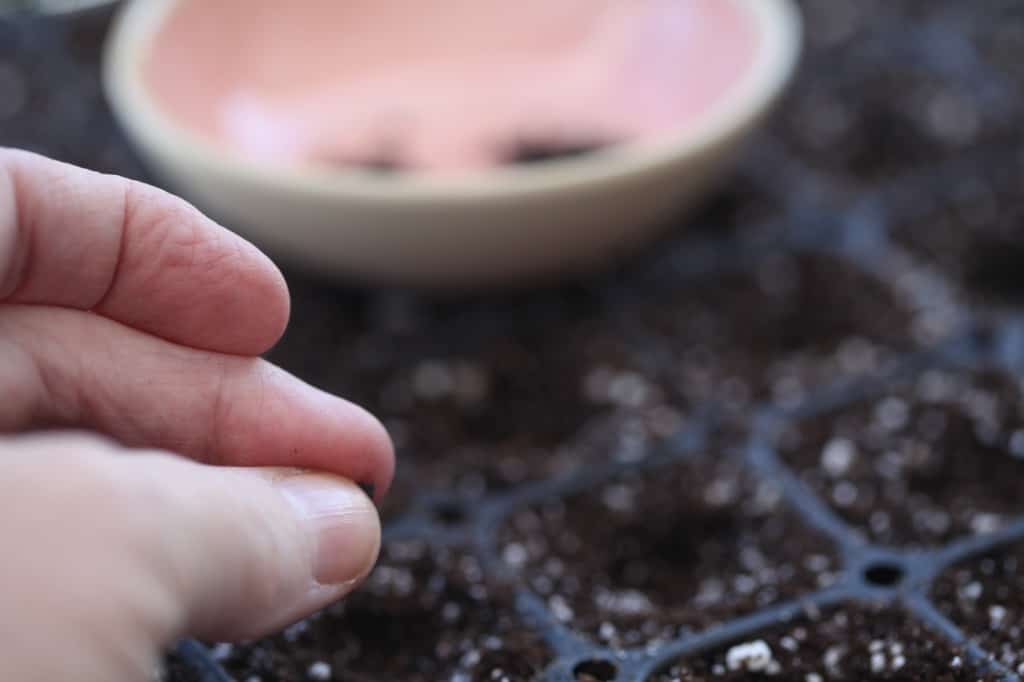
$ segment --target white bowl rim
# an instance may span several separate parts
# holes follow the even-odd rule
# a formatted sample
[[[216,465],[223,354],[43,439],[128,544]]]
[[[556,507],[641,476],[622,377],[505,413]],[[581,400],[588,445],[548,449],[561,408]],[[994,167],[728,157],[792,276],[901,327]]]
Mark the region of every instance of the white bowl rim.
[[[800,50],[802,22],[792,0],[730,0],[752,16],[761,41],[760,54],[735,86],[695,122],[656,138],[626,142],[587,155],[537,164],[512,164],[464,174],[398,173],[383,178],[364,169],[335,169],[310,166],[275,168],[251,161],[202,137],[164,112],[149,95],[143,82],[141,65],[151,39],[179,0],[128,0],[120,10],[107,43],[104,61],[104,85],[116,113],[129,130],[168,156],[209,173],[236,178],[258,188],[283,190],[293,193],[394,201],[425,199],[474,199],[512,196],[524,193],[555,191],[615,179],[704,154],[725,139],[749,126],[770,106],[788,82],[794,70]]]

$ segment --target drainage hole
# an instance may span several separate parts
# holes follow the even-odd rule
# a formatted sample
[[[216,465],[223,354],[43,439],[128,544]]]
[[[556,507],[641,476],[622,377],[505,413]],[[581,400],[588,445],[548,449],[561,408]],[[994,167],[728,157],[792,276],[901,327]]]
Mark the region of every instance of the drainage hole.
[[[864,577],[867,582],[873,585],[883,587],[892,587],[898,584],[903,580],[905,573],[904,567],[896,563],[888,562],[879,562],[869,565],[864,572]]]
[[[607,661],[601,660],[590,660],[582,662],[575,666],[573,673],[577,682],[609,682],[614,680],[617,674],[617,669],[615,665]]]

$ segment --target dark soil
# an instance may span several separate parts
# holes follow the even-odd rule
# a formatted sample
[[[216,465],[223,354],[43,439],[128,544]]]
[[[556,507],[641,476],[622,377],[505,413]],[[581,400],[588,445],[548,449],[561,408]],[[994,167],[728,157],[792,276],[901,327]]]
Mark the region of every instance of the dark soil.
[[[763,168],[741,168],[726,178],[697,209],[689,220],[689,229],[710,235],[717,235],[745,233],[755,226],[759,227],[767,221],[782,218],[785,205],[784,199],[775,192],[766,178]]]
[[[155,677],[154,682],[201,682],[201,676],[177,654],[173,652],[165,655],[162,666]]]
[[[953,281],[975,302],[995,304],[1024,304],[1024,242],[1020,237],[1024,229],[1024,194],[1021,190],[1021,179],[1024,175],[1024,147],[1011,147],[1005,152],[963,163],[954,181],[937,183],[928,187],[912,188],[909,196],[899,197],[906,210],[893,221],[893,235],[898,242]]]
[[[834,81],[805,89],[793,95],[794,101],[782,125],[785,136],[802,160],[837,176],[854,187],[907,175],[921,168],[958,159],[974,146],[984,143],[995,144],[1000,138],[995,131],[988,130],[975,107],[977,95],[934,79],[933,72],[915,72],[913,64],[890,64],[876,65],[877,72]]]
[[[625,438],[650,443],[679,430],[696,411],[714,401],[736,412],[765,397],[790,405],[830,378],[874,371],[893,349],[909,346],[910,314],[885,286],[840,260],[831,256],[803,255],[767,259],[752,272],[716,273],[700,278],[610,278],[588,292],[566,289],[484,302],[433,302],[401,294],[364,297],[293,280],[294,309],[289,331],[270,359],[325,389],[356,400],[383,418],[396,440],[401,464],[396,489],[384,509],[389,518],[406,507],[413,484],[471,498],[534,480],[565,474],[578,467],[608,459],[619,447],[598,447],[585,433],[599,429],[613,444]]]
[[[1008,105],[1016,99],[1009,88],[998,89],[970,68],[969,57],[963,56],[959,43],[965,30],[957,18],[943,19],[957,3],[933,2],[893,3],[803,0],[816,29],[807,32],[811,49],[777,119],[776,131],[805,164],[824,171],[854,190],[957,158],[976,146],[1018,144],[1023,140],[1019,133],[1018,116]],[[968,14],[989,28],[1000,25],[986,3]],[[931,31],[935,37],[929,41],[906,39],[909,34]]]
[[[840,258],[827,255],[793,254],[765,257],[742,271],[716,272],[692,281],[672,275],[635,294],[630,306],[612,311],[626,334],[664,356],[657,357],[659,384],[671,386],[682,402],[695,405],[717,403],[734,412],[748,408],[753,401],[767,401],[788,407],[801,402],[811,389],[841,378],[873,373],[889,359],[893,350],[911,346],[912,313],[889,287]]]
[[[1024,479],[1024,418],[1019,381],[1000,373],[932,370],[890,388],[882,394],[832,412],[803,420],[783,439],[781,454],[803,479],[836,512],[874,542],[895,545],[935,545],[966,534],[992,532],[1013,514],[1024,513],[1024,500],[1020,493],[1020,481]]]
[[[994,655],[996,660],[1018,674],[1024,674],[1024,580],[1024,545],[1017,544],[953,566],[940,576],[933,587],[932,598],[938,608],[970,638]]]
[[[382,176],[393,175],[408,169],[399,161],[389,156],[380,156],[355,164],[359,168],[363,169]]]
[[[522,140],[508,145],[504,151],[499,153],[498,165],[534,165],[561,160],[572,159],[592,155],[608,148],[612,144],[603,142],[578,142],[568,141]],[[415,170],[402,157],[400,146],[397,142],[373,157],[360,161],[327,159],[322,161],[339,168],[358,168],[384,176],[390,176],[401,172]]]
[[[427,488],[473,499],[529,481],[559,475],[608,453],[578,451],[572,444],[584,427],[613,413],[648,414],[661,403],[657,390],[630,368],[637,351],[627,348],[614,328],[599,321],[601,292],[584,293],[567,290],[486,302],[439,303],[400,294],[369,297],[293,281],[294,310],[289,331],[270,359],[319,386],[359,402],[383,418],[396,442],[400,463],[397,484],[384,509],[389,517],[403,510],[415,488]],[[615,395],[588,396],[587,387],[595,373],[618,381]]]
[[[894,609],[868,605],[851,605],[824,613],[810,613],[782,626],[777,626],[701,655],[686,658],[654,678],[652,682],[744,682],[761,680],[779,682],[918,682],[976,682],[999,679],[973,671],[960,651],[905,614]]]
[[[241,681],[258,678],[264,682],[327,682],[377,682],[381,680],[400,680],[404,682],[437,682],[444,679],[471,682],[524,682],[534,679],[552,657],[544,644],[515,617],[512,589],[486,578],[477,559],[471,554],[453,550],[432,550],[422,541],[390,542],[369,581],[349,599],[286,630],[283,634],[252,644],[220,645],[214,650],[227,670]]]
[[[535,164],[558,160],[572,159],[594,154],[608,148],[612,143],[596,141],[575,142],[569,141],[560,142],[556,141],[534,140],[525,139],[510,145],[508,152],[504,153],[503,163],[510,164]]]
[[[932,9],[935,14],[945,14],[951,22],[956,22],[957,27],[969,41],[978,59],[988,67],[993,87],[1003,87],[1013,94],[1013,88],[1024,88],[1024,7],[1016,0],[991,0],[983,5],[984,11],[978,12],[960,3],[951,3],[946,7]],[[1024,103],[1019,97],[1009,96],[1004,103],[1018,112]],[[943,6],[948,3],[936,3]]]
[[[837,577],[837,564],[829,543],[801,524],[784,505],[774,482],[753,480],[739,462],[721,457],[659,467],[645,475],[630,475],[562,501],[555,501],[514,514],[499,536],[504,563],[547,602],[557,619],[589,634],[595,640],[614,647],[648,645],[831,585]]]
[[[30,150],[95,170],[136,177],[146,176],[130,146],[114,123],[102,91],[100,72],[103,40],[111,11],[93,13],[86,19],[60,26],[50,20],[5,20],[0,10],[0,146],[12,146]]]

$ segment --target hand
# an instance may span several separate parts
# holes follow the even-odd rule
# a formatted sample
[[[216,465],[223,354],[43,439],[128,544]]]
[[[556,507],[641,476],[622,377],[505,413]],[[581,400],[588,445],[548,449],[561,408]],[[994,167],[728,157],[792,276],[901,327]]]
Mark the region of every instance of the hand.
[[[150,678],[164,646],[185,633],[212,639],[251,638],[285,625],[343,596],[370,570],[379,548],[380,528],[374,505],[351,480],[385,493],[393,471],[393,449],[381,425],[360,408],[312,388],[256,357],[276,342],[286,325],[289,305],[285,283],[273,264],[254,248],[166,193],[119,178],[100,175],[20,152],[0,149],[0,433],[32,435],[0,435],[0,542],[0,679],[117,682]],[[113,440],[66,431],[40,430],[69,426],[102,433]]]

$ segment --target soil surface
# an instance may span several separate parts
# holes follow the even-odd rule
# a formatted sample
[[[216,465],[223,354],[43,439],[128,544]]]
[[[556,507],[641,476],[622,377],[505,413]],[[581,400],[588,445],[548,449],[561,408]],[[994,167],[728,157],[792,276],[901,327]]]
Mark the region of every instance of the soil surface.
[[[958,9],[956,2],[861,2],[857,0],[802,0],[810,28],[807,32],[809,47],[799,75],[776,120],[775,130],[797,157],[811,167],[825,172],[847,188],[854,191],[956,159],[976,149],[1022,143],[1018,121],[1020,100],[1010,83],[997,83],[978,70],[976,52],[992,51],[998,67],[1005,67],[1018,77],[1024,69],[1012,60],[1020,54],[1019,5],[1016,23],[999,15],[1015,11],[985,4],[980,11]],[[965,38],[974,33],[979,50],[973,50]],[[931,39],[906,39],[913,32],[922,38],[931,31]]]
[[[992,10],[998,13],[996,20],[983,22],[973,21],[971,34],[974,45],[985,62],[993,68],[1011,88],[1017,88],[1018,93],[1024,85],[1024,14],[1020,4],[1012,1],[1003,0],[999,8]],[[1015,112],[1020,113],[1022,102],[1018,99],[1007,103]]]
[[[655,468],[647,474],[626,476],[562,501],[555,501],[514,514],[499,535],[504,563],[547,602],[556,618],[588,633],[593,640],[615,647],[648,645],[829,586],[837,579],[837,563],[830,544],[800,523],[784,505],[775,483],[751,479],[742,465],[728,458],[716,457]]]
[[[1024,545],[1017,544],[963,562],[952,567],[939,577],[934,586],[931,595],[938,608],[971,638],[994,656],[995,660],[1017,674],[1024,674]]]
[[[894,239],[926,263],[957,284],[964,295],[976,304],[1019,305],[1024,302],[1024,270],[1019,266],[1024,260],[1024,242],[1019,238],[1024,225],[1024,195],[1021,191],[1021,179],[1024,175],[1024,156],[1019,145],[983,159],[966,160],[948,181],[908,189],[906,195],[898,197],[897,215],[891,223]]]
[[[1024,421],[1020,381],[1001,373],[930,370],[867,400],[799,422],[782,440],[781,455],[807,484],[843,518],[873,542],[892,545],[937,545],[962,535],[991,533],[1013,515],[1024,513],[1019,483],[1024,477]]]
[[[765,163],[759,163],[759,148],[755,142],[751,155],[745,158],[745,164],[738,167],[728,181],[713,189],[709,195],[700,205],[687,229],[709,235],[755,235],[758,228],[767,222],[782,219],[786,206],[786,198],[775,191]]]
[[[773,627],[704,654],[686,658],[653,678],[652,682],[744,682],[761,680],[779,682],[907,682],[927,680],[931,682],[975,682],[999,679],[994,676],[982,675],[971,668],[960,651],[900,611],[868,605],[851,605],[832,611],[805,615],[781,626]]]
[[[114,123],[102,89],[100,70],[103,43],[112,11],[94,12],[90,17],[59,28],[46,20],[6,20],[0,8],[0,145],[23,148],[98,171],[138,177],[146,175],[126,139]]]
[[[480,563],[472,554],[454,550],[431,550],[423,541],[393,542],[384,549],[381,561],[365,585],[350,599],[288,629],[281,635],[252,644],[216,646],[213,653],[231,674],[243,681],[259,679],[265,682],[376,682],[380,680],[401,680],[405,682],[437,682],[444,679],[468,682],[525,682],[534,678],[552,658],[544,643],[515,618],[510,587],[485,578]]]
[[[562,290],[492,301],[436,302],[397,292],[370,297],[293,279],[293,312],[289,331],[269,358],[322,388],[357,401],[382,418],[395,441],[399,459],[398,480],[383,509],[386,519],[397,517],[418,490],[429,489],[470,500],[530,481],[564,474],[607,453],[578,451],[572,444],[585,427],[618,411],[657,420],[655,391],[631,366],[635,354],[611,326],[600,323],[601,292]],[[616,396],[596,396],[586,393],[595,373],[618,381]],[[662,431],[674,431],[683,425],[681,415],[672,421],[662,418]]]
[[[190,666],[176,653],[169,653],[164,658],[162,666],[155,676],[153,682],[202,682],[199,674]]]
[[[755,400],[789,406],[800,403],[811,389],[841,378],[876,372],[895,350],[911,346],[912,311],[892,289],[844,259],[827,254],[793,253],[764,256],[741,270],[722,269],[699,278],[666,277],[637,292],[629,305],[611,311],[620,327],[648,354],[648,360],[662,376],[660,383],[670,387],[684,403],[700,405],[716,404],[734,413],[749,408]]]
[[[805,254],[767,258],[749,271],[727,271],[663,282],[659,275],[612,278],[588,292],[563,289],[486,302],[433,302],[400,294],[367,298],[294,282],[292,324],[270,359],[327,390],[349,397],[382,417],[396,440],[400,460],[399,481],[384,509],[387,518],[404,509],[416,485],[472,499],[530,481],[558,476],[614,456],[619,447],[597,445],[584,434],[597,428],[609,436],[611,444],[632,438],[651,444],[682,428],[697,411],[715,403],[736,414],[763,398],[791,405],[831,378],[873,372],[897,348],[908,346],[911,315],[890,289],[834,256]]]

